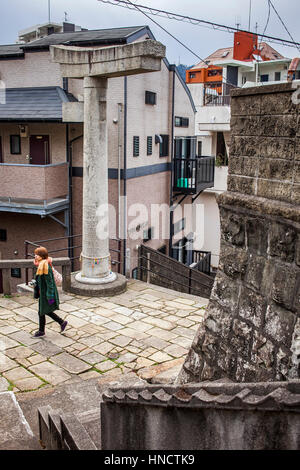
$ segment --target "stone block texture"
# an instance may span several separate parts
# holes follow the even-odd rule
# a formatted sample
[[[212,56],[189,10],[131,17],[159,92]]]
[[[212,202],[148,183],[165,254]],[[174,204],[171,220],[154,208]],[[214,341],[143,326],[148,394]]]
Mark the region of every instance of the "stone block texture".
[[[228,183],[228,191],[218,198],[221,223],[221,252],[219,266],[204,321],[197,332],[190,350],[178,378],[178,383],[196,382],[226,378],[240,382],[281,381],[299,378],[300,256],[299,141],[299,106],[292,102],[292,86],[288,83],[233,91],[232,95],[231,142]]]

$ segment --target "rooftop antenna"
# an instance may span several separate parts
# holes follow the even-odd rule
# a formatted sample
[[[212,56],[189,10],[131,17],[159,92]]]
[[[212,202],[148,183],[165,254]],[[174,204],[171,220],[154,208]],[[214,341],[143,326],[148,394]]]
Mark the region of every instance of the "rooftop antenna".
[[[69,22],[68,21],[67,15],[68,16],[67,12],[64,12],[65,17],[64,20],[65,22]]]
[[[239,16],[237,16],[235,20],[236,21],[235,25],[236,23],[236,28],[239,29],[240,29],[241,21],[241,17]]]
[[[51,19],[50,10],[50,0],[48,0],[48,23],[50,24]]]
[[[257,35],[258,27],[258,23],[256,21],[255,27],[255,31]]]
[[[251,17],[251,6],[252,0],[249,0],[249,18],[248,27],[248,31],[250,31]]]

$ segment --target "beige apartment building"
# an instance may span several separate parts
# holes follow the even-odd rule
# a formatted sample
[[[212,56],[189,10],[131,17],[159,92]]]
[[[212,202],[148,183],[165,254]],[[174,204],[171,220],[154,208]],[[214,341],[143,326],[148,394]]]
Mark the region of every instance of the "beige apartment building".
[[[24,242],[28,240],[32,242],[57,238],[58,240],[43,243],[51,250],[61,250],[52,255],[75,257],[73,269],[79,269],[79,263],[82,217],[83,135],[83,119],[77,104],[83,101],[83,80],[62,78],[58,64],[51,61],[49,46],[63,44],[79,46],[106,47],[154,38],[150,29],[146,26],[89,31],[85,30],[55,33],[27,43],[0,46],[0,259],[24,258]],[[186,158],[195,161],[194,117],[195,107],[189,90],[174,66],[164,59],[160,71],[133,76],[108,79],[108,163],[110,218],[110,238],[122,239],[122,243],[112,242],[112,248],[119,249],[121,253],[111,252],[113,267],[128,275],[133,275],[138,262],[138,246],[143,243],[167,253],[185,245],[186,233],[193,233],[193,217],[184,216],[179,197],[185,198],[184,204],[193,204],[191,199],[201,188],[195,181],[196,164],[186,163]],[[15,284],[24,281],[23,274],[14,269]],[[211,182],[204,182],[204,187],[213,186]],[[173,204],[174,210],[170,213],[168,209]],[[137,204],[143,205],[142,212]],[[169,243],[170,231],[172,239]]]

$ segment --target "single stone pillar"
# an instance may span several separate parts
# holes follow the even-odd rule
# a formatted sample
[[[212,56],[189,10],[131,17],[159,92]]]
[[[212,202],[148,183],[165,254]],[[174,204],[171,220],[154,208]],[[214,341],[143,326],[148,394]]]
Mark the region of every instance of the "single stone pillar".
[[[81,259],[82,263],[81,272],[76,275],[76,280],[83,283],[98,284],[112,281],[117,277],[110,269],[110,263],[108,229],[108,213],[106,209],[108,202],[108,176],[107,141],[107,114],[106,110],[107,78],[84,77],[84,144],[83,167],[83,213],[82,250]],[[101,217],[101,224],[98,222]]]

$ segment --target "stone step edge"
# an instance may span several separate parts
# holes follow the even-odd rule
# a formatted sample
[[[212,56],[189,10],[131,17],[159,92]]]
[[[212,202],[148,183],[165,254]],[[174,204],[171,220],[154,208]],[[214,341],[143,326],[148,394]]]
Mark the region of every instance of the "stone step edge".
[[[38,408],[39,436],[41,446],[47,450],[98,450],[85,428],[80,422],[73,412],[64,413],[61,409],[54,410],[48,405]]]

